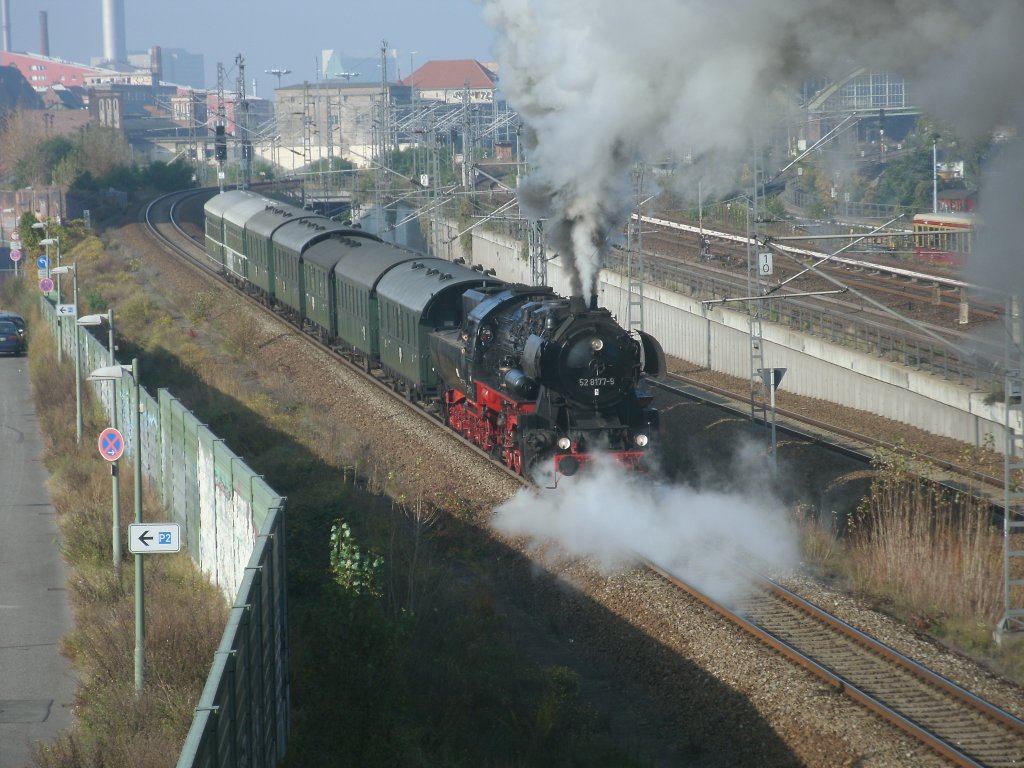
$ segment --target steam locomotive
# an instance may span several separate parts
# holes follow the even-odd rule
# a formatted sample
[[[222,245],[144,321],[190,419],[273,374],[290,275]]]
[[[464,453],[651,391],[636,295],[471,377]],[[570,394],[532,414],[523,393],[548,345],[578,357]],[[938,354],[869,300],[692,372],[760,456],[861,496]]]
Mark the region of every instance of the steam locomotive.
[[[229,279],[289,317],[297,326],[359,360],[367,370],[380,368],[410,400],[424,401],[437,407],[447,425],[520,474],[547,465],[567,477],[601,452],[630,467],[641,467],[657,443],[658,413],[639,386],[643,375],[657,375],[664,370],[664,352],[653,336],[620,328],[609,311],[577,297],[561,298],[551,288],[508,284],[476,267],[424,256],[388,243],[364,231],[248,191],[228,191],[213,197],[205,206],[206,251]]]

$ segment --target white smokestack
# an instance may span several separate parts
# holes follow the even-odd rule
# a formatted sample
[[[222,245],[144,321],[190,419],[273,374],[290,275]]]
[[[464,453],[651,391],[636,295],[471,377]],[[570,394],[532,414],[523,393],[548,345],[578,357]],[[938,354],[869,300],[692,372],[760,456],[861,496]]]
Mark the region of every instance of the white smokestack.
[[[0,0],[0,28],[0,37],[2,37],[2,49],[5,53],[11,51],[10,24],[8,0]]]
[[[108,64],[127,64],[127,58],[125,34],[125,23],[124,4],[123,0],[103,0],[102,7],[104,58]]]

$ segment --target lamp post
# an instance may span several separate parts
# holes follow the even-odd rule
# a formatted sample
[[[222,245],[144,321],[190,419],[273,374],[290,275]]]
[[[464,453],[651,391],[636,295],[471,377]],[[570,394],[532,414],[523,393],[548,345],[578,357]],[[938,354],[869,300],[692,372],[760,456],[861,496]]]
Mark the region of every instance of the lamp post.
[[[59,267],[61,266],[60,245],[60,238],[58,236],[52,238],[48,237],[40,240],[40,245],[46,246],[46,253],[49,265],[49,245],[56,245],[57,262],[55,266]],[[34,228],[37,225],[33,225]]]
[[[49,255],[49,246],[56,243],[57,249],[57,266],[60,266],[60,237],[49,238],[48,231],[49,221],[43,221],[41,222],[36,222],[31,225],[33,229],[43,229],[44,233],[44,237],[38,244],[45,246],[45,252],[47,259],[47,270],[50,266]],[[59,296],[59,287],[58,289]]]
[[[50,261],[49,260],[49,250],[48,221],[36,222],[31,225],[31,229],[43,229],[45,238],[38,243],[45,246],[47,276],[49,276]],[[60,362],[61,350],[60,343],[58,346],[58,359]],[[58,342],[60,339],[60,326],[58,320]]]
[[[275,94],[274,102],[275,120],[275,128],[277,125],[277,111],[278,97],[277,92],[281,87],[281,80],[284,75],[291,73],[291,70],[284,68],[273,68],[265,70],[265,73],[273,75],[277,78],[278,84]],[[276,146],[276,139],[272,141],[272,160],[276,168],[279,164],[279,158]]]
[[[117,581],[120,585],[122,570],[122,553],[120,529],[120,512],[118,462],[114,460],[111,464],[112,488],[112,544],[113,562]],[[116,366],[113,309],[108,309],[106,314],[97,314],[87,315],[77,319],[76,325],[86,327],[99,325],[106,321],[108,325],[108,346],[109,354],[108,361],[110,366]],[[111,426],[116,429],[118,424],[118,378],[109,379],[114,387],[114,404],[112,422]]]
[[[126,374],[133,378],[134,392],[132,414],[132,430],[134,489],[134,503],[135,523],[142,524],[141,440],[140,395],[140,385],[138,373],[138,358],[133,358],[131,365],[113,365],[94,370],[87,379],[91,381],[104,381],[119,380]],[[135,687],[137,695],[141,695],[144,682],[144,639],[145,635],[143,582],[144,578],[143,554],[135,554],[135,611],[136,615],[135,630]]]
[[[285,75],[291,73],[291,70],[283,68],[273,68],[265,70],[265,73],[270,74],[277,77],[278,81],[278,90],[281,86],[281,78]]]
[[[7,240],[4,236],[4,218],[7,213],[15,213],[15,208],[3,208],[0,212],[0,247],[6,244]],[[15,277],[18,278],[18,261],[14,260]],[[17,226],[16,219],[15,223],[11,230],[15,229]]]
[[[55,274],[57,278],[56,286],[57,290],[57,300],[59,304],[62,298],[61,289],[61,273],[60,237],[47,237],[41,240],[39,244],[46,247],[47,267],[49,274]],[[58,317],[58,363],[62,363],[63,359],[63,321],[62,317]],[[50,269],[49,250],[49,246],[55,244],[56,246],[57,268]],[[41,223],[46,228],[48,233],[48,223],[42,222],[33,223],[33,228],[38,228]]]
[[[414,58],[418,51],[410,51],[410,77],[409,77],[411,93],[411,102],[414,108],[415,106],[415,82],[414,75],[415,73]]]
[[[80,445],[83,429],[83,418],[81,400],[80,344],[78,331],[76,326],[74,346],[75,382],[76,406],[76,442]],[[58,278],[69,271],[73,274],[73,318],[78,316],[78,283],[76,263],[71,265],[57,267],[52,270],[52,274],[56,274]],[[60,296],[58,290],[58,309],[63,309],[64,305],[60,304]],[[62,322],[63,314],[58,316],[58,323]]]

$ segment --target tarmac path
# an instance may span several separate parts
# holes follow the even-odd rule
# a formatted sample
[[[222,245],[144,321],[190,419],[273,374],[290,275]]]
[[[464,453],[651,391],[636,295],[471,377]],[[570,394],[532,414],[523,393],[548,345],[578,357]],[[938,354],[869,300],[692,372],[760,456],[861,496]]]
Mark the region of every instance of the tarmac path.
[[[48,490],[48,473],[42,461],[43,443],[31,393],[27,359],[2,357],[0,361],[0,768],[23,768],[29,764],[32,742],[49,742],[71,726],[77,681],[72,665],[60,654],[60,638],[71,630],[74,622],[67,595],[68,570],[61,554],[61,538]]]

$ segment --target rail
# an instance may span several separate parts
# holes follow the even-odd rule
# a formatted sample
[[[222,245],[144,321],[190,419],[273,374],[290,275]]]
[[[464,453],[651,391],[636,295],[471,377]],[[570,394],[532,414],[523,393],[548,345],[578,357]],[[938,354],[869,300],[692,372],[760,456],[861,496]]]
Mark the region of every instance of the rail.
[[[983,391],[995,392],[1001,389],[1006,374],[996,362],[962,358],[946,345],[927,335],[910,329],[900,329],[856,315],[844,306],[768,295],[762,301],[762,320],[786,326],[792,330],[822,338],[833,344],[878,357]],[[714,301],[735,296],[736,282],[727,278],[694,273],[669,260],[648,257],[644,262],[644,274],[638,278],[649,284],[662,286],[700,301]],[[624,275],[628,274],[626,256],[613,251],[608,258],[606,268]],[[734,311],[751,312],[754,308],[745,306]]]
[[[1024,758],[1024,722],[779,585],[763,577],[751,574],[751,593],[737,606],[726,606],[698,590],[658,564],[644,560],[644,565],[678,588],[821,679],[852,700],[887,721],[958,766],[977,768],[985,766],[1019,765]]]

